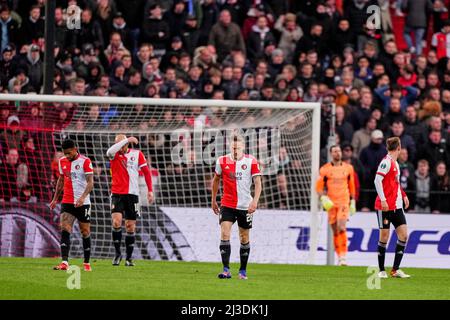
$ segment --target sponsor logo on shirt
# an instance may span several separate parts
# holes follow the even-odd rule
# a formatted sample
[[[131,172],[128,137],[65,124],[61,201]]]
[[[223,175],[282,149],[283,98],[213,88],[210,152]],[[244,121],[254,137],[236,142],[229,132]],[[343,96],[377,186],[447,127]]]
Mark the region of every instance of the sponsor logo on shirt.
[[[241,166],[242,170],[246,170],[247,169],[247,165],[245,164],[244,164]]]

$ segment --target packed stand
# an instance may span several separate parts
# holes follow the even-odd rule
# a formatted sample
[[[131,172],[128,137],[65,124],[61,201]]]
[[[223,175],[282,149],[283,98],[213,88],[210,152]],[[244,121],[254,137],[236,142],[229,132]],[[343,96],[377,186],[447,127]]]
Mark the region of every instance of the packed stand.
[[[331,104],[336,103],[336,129],[338,142],[342,147],[344,160],[354,165],[357,176],[359,209],[366,211],[373,209],[375,194],[373,183],[376,168],[385,153],[383,141],[390,136],[400,136],[403,149],[400,157],[401,183],[411,200],[411,212],[450,213],[449,181],[450,151],[450,22],[448,18],[449,0],[320,0],[298,1],[252,0],[83,0],[57,1],[56,22],[54,94],[160,98],[234,99],[256,101],[322,102],[321,153],[322,165],[327,159],[327,139],[330,133]],[[45,110],[42,105],[18,106],[4,103],[0,114],[4,129],[1,135],[2,183],[2,200],[25,199],[36,202],[47,197],[33,187],[39,166],[39,139],[31,128],[62,129],[70,123],[76,110],[73,104],[58,104]],[[2,1],[0,12],[1,45],[0,90],[5,93],[42,93],[43,73],[45,1]],[[76,125],[78,129],[103,128],[122,129],[126,112],[114,106],[92,106],[86,119],[79,119]],[[82,9],[80,30],[67,27],[67,7],[77,5]],[[294,161],[287,161],[276,178],[280,195],[288,192],[287,182],[295,179],[286,174]],[[193,120],[182,113],[167,111],[164,118],[185,123]],[[371,18],[370,5],[377,5],[380,13],[379,26]],[[394,33],[394,25],[403,22],[403,33]],[[282,148],[282,158],[289,159],[289,150]],[[136,113],[146,112],[145,106],[136,106]],[[398,49],[403,40],[408,44],[405,50]],[[281,198],[276,207],[287,207]],[[144,123],[141,128],[151,127],[153,123]]]

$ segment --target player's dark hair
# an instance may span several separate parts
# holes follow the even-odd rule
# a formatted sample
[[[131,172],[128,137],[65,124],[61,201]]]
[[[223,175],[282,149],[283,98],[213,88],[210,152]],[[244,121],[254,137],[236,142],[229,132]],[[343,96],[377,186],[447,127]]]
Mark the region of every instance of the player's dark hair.
[[[74,141],[70,139],[67,139],[62,142],[62,148],[63,150],[73,148],[77,147],[76,146]]]
[[[393,151],[397,149],[400,145],[400,138],[398,137],[390,137],[392,138],[388,138],[386,142],[386,146],[388,151]]]

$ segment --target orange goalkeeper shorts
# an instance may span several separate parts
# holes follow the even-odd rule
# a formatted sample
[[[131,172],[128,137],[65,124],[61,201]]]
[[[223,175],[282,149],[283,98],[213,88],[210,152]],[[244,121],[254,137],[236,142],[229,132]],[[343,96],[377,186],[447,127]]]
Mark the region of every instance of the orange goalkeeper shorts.
[[[343,219],[348,220],[349,218],[349,213],[350,211],[349,204],[343,205],[339,205],[335,204],[328,212],[329,224],[334,224],[339,220]]]

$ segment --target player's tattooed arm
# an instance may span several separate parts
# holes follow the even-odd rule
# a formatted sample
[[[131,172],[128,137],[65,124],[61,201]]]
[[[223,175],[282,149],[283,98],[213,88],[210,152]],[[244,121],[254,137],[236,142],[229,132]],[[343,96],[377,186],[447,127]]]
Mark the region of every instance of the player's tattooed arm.
[[[83,206],[85,198],[86,198],[93,189],[94,184],[93,179],[93,174],[87,174],[86,176],[86,180],[87,184],[83,193],[77,201],[75,206],[78,207]]]
[[[64,177],[61,175],[60,175],[57,181],[55,193],[52,201],[50,204],[50,208],[53,209],[56,207],[57,202],[59,199],[63,190],[64,184]]]

